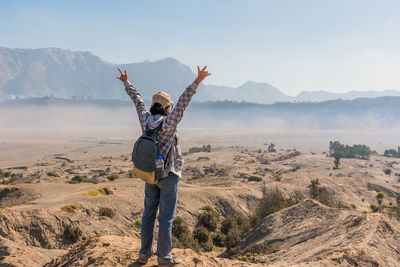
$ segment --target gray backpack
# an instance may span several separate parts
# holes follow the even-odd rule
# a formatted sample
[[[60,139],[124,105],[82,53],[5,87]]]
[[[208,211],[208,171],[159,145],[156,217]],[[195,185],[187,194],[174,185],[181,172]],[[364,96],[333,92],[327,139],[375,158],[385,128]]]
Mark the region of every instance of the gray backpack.
[[[146,182],[151,184],[155,184],[162,177],[164,170],[164,163],[159,161],[160,154],[159,156],[160,151],[158,133],[162,126],[163,122],[161,122],[155,129],[151,130],[148,124],[146,126],[146,130],[138,139],[135,143],[132,154],[133,168],[133,173],[138,177]]]

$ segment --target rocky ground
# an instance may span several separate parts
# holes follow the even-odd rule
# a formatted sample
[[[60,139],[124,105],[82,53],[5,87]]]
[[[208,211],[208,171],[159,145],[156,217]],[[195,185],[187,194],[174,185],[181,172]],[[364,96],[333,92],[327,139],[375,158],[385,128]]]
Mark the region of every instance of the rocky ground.
[[[184,259],[184,266],[400,266],[400,220],[386,211],[371,213],[370,203],[377,203],[377,192],[384,192],[383,206],[395,205],[397,196],[400,192],[400,160],[376,155],[367,160],[355,159],[342,159],[339,169],[333,169],[333,159],[322,152],[316,153],[286,149],[268,153],[266,147],[224,146],[213,146],[210,152],[185,153],[185,167],[180,184],[177,215],[183,218],[193,228],[203,206],[210,205],[224,218],[238,213],[248,216],[254,212],[262,195],[264,183],[267,191],[277,189],[288,195],[300,195],[303,199],[300,203],[266,217],[239,242],[241,255],[252,254],[248,257],[224,258],[224,250],[197,253],[190,249],[175,249],[174,253]],[[38,157],[25,160],[19,164],[12,160],[0,162],[1,175],[0,196],[0,264],[7,266],[137,266],[136,259],[140,243],[139,238],[140,218],[143,210],[144,182],[132,176],[129,153],[120,149],[121,145],[132,146],[122,141],[108,140],[100,141],[86,140],[85,146],[80,146],[71,141],[58,153],[51,148]],[[309,184],[316,178],[329,194],[331,208],[309,198]],[[147,266],[157,264],[154,256]],[[7,158],[3,149],[1,157]],[[183,150],[189,152],[189,146]]]

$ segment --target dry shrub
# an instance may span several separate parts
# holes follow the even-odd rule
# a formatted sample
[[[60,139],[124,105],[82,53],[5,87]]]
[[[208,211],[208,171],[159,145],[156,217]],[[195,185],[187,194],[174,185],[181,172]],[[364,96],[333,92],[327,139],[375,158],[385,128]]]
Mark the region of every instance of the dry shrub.
[[[61,209],[62,211],[67,212],[75,213],[75,211],[80,209],[80,206],[73,204],[68,204],[64,205]]]
[[[116,214],[115,214],[114,210],[113,210],[110,208],[104,207],[100,207],[99,211],[99,215],[101,216],[105,216],[110,218],[114,218]]]
[[[78,226],[72,227],[74,226],[69,226],[65,228],[64,233],[64,237],[71,243],[75,243],[80,240],[81,240],[82,232],[82,231]]]

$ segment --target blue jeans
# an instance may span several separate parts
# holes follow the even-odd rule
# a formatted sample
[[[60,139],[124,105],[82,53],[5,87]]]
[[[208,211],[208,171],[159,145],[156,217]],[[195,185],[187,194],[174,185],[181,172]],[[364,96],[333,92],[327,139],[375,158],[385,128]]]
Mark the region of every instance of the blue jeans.
[[[154,251],[154,239],[153,237],[155,221],[158,209],[159,207],[159,229],[157,247],[157,251],[158,259],[172,259],[171,249],[172,251],[172,225],[176,210],[178,195],[178,189],[179,177],[173,173],[169,173],[167,177],[160,179],[157,184],[152,184],[146,183],[145,188],[145,196],[144,207],[145,207],[142,219],[141,232],[141,244],[140,255],[151,255]]]

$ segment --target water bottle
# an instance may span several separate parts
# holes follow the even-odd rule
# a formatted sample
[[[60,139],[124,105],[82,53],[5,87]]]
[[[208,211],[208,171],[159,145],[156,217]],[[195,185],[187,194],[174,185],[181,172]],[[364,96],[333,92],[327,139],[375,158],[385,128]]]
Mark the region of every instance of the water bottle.
[[[155,179],[157,180],[161,178],[162,178],[162,177],[164,170],[164,162],[162,156],[160,155],[156,161],[156,162]]]

